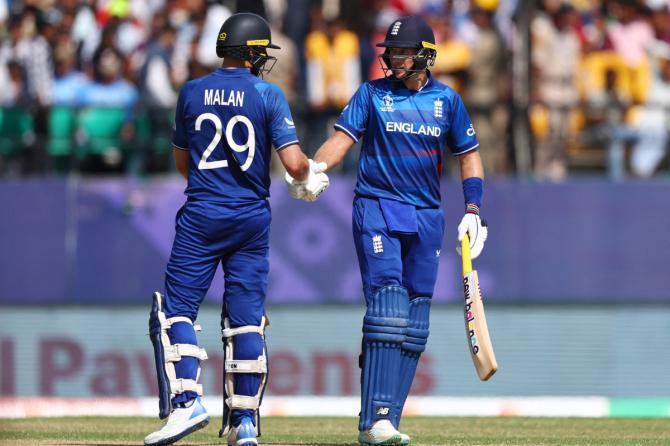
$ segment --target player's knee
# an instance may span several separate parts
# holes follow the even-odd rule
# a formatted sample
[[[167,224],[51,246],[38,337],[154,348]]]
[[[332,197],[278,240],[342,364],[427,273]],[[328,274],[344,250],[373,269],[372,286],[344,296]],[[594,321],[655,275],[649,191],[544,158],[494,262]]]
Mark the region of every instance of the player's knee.
[[[385,342],[401,344],[405,339],[408,325],[409,299],[407,291],[404,287],[396,286],[387,286],[379,289],[371,296],[364,319],[363,329],[365,342]]]
[[[256,359],[264,354],[263,347],[263,340],[260,334],[256,333],[243,333],[235,336],[235,359]]]
[[[405,341],[402,345],[403,350],[419,354],[425,351],[427,341],[429,334],[429,316],[431,299],[427,297],[420,297],[411,300],[409,303],[409,322]]]

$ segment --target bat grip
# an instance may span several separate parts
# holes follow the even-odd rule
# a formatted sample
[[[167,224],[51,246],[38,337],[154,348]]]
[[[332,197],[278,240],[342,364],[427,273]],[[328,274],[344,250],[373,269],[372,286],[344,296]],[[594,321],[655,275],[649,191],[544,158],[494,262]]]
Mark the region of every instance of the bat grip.
[[[466,232],[461,242],[461,247],[462,269],[463,275],[469,274],[472,270],[472,263],[470,251],[470,243],[469,236]]]

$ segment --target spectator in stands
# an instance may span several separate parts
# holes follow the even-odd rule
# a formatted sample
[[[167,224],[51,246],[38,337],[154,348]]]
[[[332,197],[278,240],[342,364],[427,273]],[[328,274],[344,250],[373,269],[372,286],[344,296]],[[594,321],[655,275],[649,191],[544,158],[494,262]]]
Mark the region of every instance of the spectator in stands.
[[[642,7],[637,3],[630,0],[619,0],[611,3],[611,11],[615,19],[608,22],[607,33],[617,54],[622,58],[626,66],[627,88],[635,102],[643,103],[647,95],[651,78],[649,60],[647,55],[655,40],[653,29],[647,19],[643,14]]]
[[[60,33],[55,43],[53,51],[54,56],[55,76],[53,86],[53,106],[79,107],[80,91],[86,87],[90,81],[88,77],[82,72],[76,69],[76,50],[69,34],[65,33]]]
[[[138,77],[138,84],[140,95],[140,106],[148,122],[149,140],[135,148],[135,152],[138,156],[132,170],[137,173],[144,170],[145,158],[151,155],[152,146],[154,141],[165,143],[165,149],[159,151],[169,157],[171,155],[168,149],[172,130],[174,111],[178,96],[176,90],[172,67],[172,57],[176,34],[175,29],[167,23],[160,29],[152,34],[146,52],[144,62]]]
[[[471,52],[472,60],[466,72],[466,79],[463,98],[468,109],[480,144],[485,171],[488,176],[504,174],[508,168],[508,160],[506,130],[508,115],[506,105],[509,89],[510,77],[507,62],[509,58],[502,40],[493,23],[493,17],[498,2],[476,0],[471,10],[471,15],[477,31]]]
[[[149,42],[146,52],[144,63],[138,77],[138,84],[142,106],[146,109],[149,114],[161,122],[154,122],[157,126],[151,127],[157,130],[164,127],[165,115],[171,112],[177,102],[177,97],[172,72],[172,52],[174,47],[176,31],[167,23]]]
[[[97,64],[94,68],[95,76],[92,83],[80,91],[80,102],[83,106],[104,107],[118,107],[128,109],[130,118],[130,113],[138,100],[138,93],[135,86],[123,78],[123,61],[119,53],[110,47],[100,52],[97,58]]]
[[[585,130],[584,137],[587,141],[601,143],[607,147],[607,167],[610,178],[617,180],[622,178],[624,174],[624,157],[625,145],[635,139],[635,132],[625,123],[626,115],[631,105],[628,95],[624,94],[619,87],[618,71],[612,68],[605,71],[605,83],[604,88],[591,89],[586,98],[586,114],[588,125]]]
[[[135,137],[134,114],[139,95],[135,86],[123,78],[123,63],[117,51],[112,48],[106,48],[98,53],[97,64],[93,69],[96,74],[94,81],[81,90],[79,100],[83,107],[95,108],[119,109],[124,111],[124,117],[120,127],[120,142],[122,146],[127,146]],[[113,146],[104,151],[102,160],[105,168],[111,167],[115,168],[121,165],[123,155],[120,147]]]
[[[336,118],[351,96],[355,93],[361,82],[359,39],[352,31],[348,30],[340,20],[332,20],[328,21],[324,19],[320,8],[314,8],[312,16],[312,30],[307,36],[305,43],[305,53],[307,64],[307,95],[311,118],[310,123],[310,135],[307,146],[314,151],[319,142],[325,139]]]
[[[571,115],[579,100],[577,92],[576,79],[577,66],[580,56],[580,44],[573,27],[576,18],[574,8],[565,2],[554,10],[547,8],[546,13],[535,17],[531,26],[533,44],[531,58],[532,67],[531,90],[531,97],[534,107],[533,112],[546,116],[546,134],[536,134],[536,141],[534,165],[534,173],[538,179],[547,179],[553,181],[562,181],[567,173],[567,147]]]
[[[324,21],[317,7],[314,17],[314,29],[308,35],[306,40],[307,76],[308,99],[312,110],[322,110],[332,107],[339,109],[345,106],[348,100],[355,92],[361,82],[358,37],[351,31],[345,28],[340,20]]]
[[[35,140],[26,153],[24,171],[29,172],[35,171],[44,172],[47,167],[47,160],[45,148],[48,130],[48,120],[49,112],[52,102],[53,65],[49,43],[42,34],[46,26],[39,8],[30,6],[24,9],[18,19],[18,26],[19,36],[15,43],[13,50],[15,58],[20,65],[25,77],[26,89],[30,102],[30,112],[32,117],[35,134]]]
[[[4,107],[8,107],[17,105],[27,107],[31,105],[26,102],[26,88],[23,73],[20,64],[14,60],[7,60],[3,65],[2,85],[5,87],[0,90],[0,106]]]
[[[427,17],[427,21],[433,29],[435,33],[437,45],[437,58],[434,65],[431,70],[432,75],[438,80],[454,88],[459,94],[463,94],[463,89],[468,68],[472,60],[472,52],[465,42],[459,37],[454,28],[451,19],[446,11],[433,15]]]
[[[118,48],[116,39],[120,23],[119,19],[111,18],[106,26],[102,30],[100,42],[93,55],[90,68],[92,72],[91,77],[97,80],[107,76],[100,72],[102,54],[114,53],[117,59],[120,63],[121,75],[127,79],[132,79],[133,75],[131,73],[129,62],[122,51]],[[108,64],[108,68],[110,59],[108,55]]]
[[[637,176],[647,178],[652,176],[667,153],[669,136],[670,120],[670,53],[658,55],[657,61],[652,67],[653,74],[648,99],[645,104],[639,107],[635,128],[639,139],[634,144],[631,156],[631,171]]]
[[[660,5],[654,9],[651,19],[652,19],[652,24],[655,34],[656,39],[666,44],[670,44],[670,4],[666,2],[662,6]]]

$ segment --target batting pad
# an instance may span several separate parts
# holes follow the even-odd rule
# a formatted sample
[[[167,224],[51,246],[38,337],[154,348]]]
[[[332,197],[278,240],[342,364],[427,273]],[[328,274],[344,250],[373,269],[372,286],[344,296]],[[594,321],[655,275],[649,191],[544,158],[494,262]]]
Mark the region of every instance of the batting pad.
[[[400,382],[401,346],[406,340],[408,321],[409,296],[405,287],[388,286],[380,289],[369,300],[363,326],[363,350],[361,406],[361,413],[359,425],[359,431],[368,430],[378,419],[391,419],[395,397]]]
[[[195,332],[200,330],[200,325],[194,325],[189,318],[179,316],[167,318],[163,310],[163,296],[156,291],[153,296],[153,300],[149,323],[149,334],[154,350],[159,392],[159,419],[167,418],[172,411],[173,404],[189,401],[198,395],[202,395],[202,385],[198,384],[200,372],[200,361],[207,360],[207,355],[204,349],[198,347]]]
[[[398,429],[403,408],[412,384],[420,357],[422,353],[425,349],[429,334],[429,316],[431,299],[426,297],[419,297],[409,301],[409,322],[406,339],[401,348],[400,383],[393,407],[393,415],[391,421],[395,428]]]
[[[224,400],[222,428],[219,433],[220,438],[229,433],[230,429],[245,415],[251,416],[260,436],[260,422],[259,409],[267,380],[267,355],[264,330],[267,323],[266,317],[262,316],[259,326],[251,325],[236,327],[231,327],[228,317],[224,318],[222,333],[225,354],[224,363]]]

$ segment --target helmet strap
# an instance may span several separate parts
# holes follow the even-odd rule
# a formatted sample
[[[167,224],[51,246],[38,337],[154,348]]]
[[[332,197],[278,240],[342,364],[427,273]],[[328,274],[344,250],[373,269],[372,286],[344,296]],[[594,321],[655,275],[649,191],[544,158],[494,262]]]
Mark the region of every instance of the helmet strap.
[[[413,66],[407,69],[403,69],[405,73],[404,77],[399,77],[394,74],[395,69],[392,68],[391,59],[389,48],[386,48],[384,52],[379,57],[381,61],[380,64],[385,76],[391,80],[398,81],[405,81],[410,79],[418,74],[427,70],[428,66],[433,66],[435,62],[436,51],[424,48],[419,49],[416,55],[410,56],[413,62]]]

